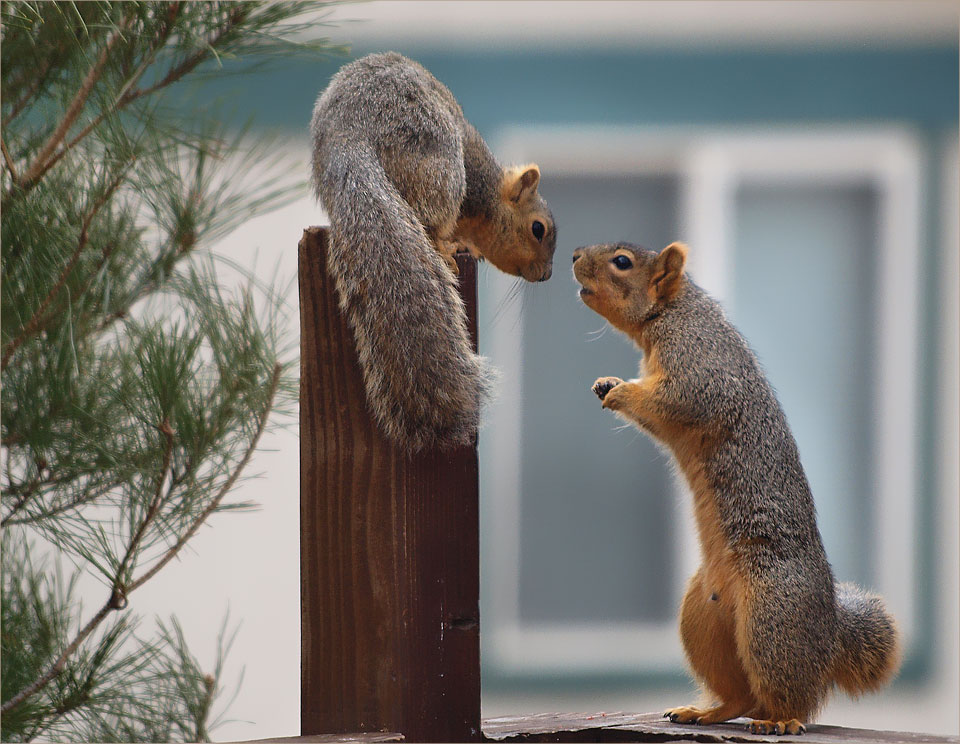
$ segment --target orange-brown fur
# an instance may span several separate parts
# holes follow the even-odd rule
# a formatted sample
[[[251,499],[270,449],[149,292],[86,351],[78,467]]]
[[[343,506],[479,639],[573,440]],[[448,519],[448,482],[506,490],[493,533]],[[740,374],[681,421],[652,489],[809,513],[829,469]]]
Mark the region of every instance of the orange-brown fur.
[[[545,203],[537,192],[540,175],[539,167],[534,163],[525,166],[504,168],[497,189],[491,189],[490,199],[496,199],[495,206],[481,214],[461,214],[452,231],[453,239],[461,244],[460,248],[468,251],[477,258],[485,258],[503,272],[516,276],[522,276],[530,281],[541,281],[551,275],[552,251],[544,247],[552,245],[549,240],[541,243],[529,229],[533,221],[538,219],[544,226],[549,238],[554,232],[553,219]],[[511,236],[506,242],[504,236]]]

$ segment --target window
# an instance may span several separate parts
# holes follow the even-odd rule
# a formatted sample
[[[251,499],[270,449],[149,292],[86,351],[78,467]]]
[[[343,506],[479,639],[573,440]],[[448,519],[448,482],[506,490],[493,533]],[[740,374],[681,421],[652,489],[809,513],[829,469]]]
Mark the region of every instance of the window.
[[[569,254],[578,244],[629,240],[658,250],[676,238],[691,244],[690,273],[718,299],[758,353],[790,420],[817,503],[820,529],[837,577],[870,586],[884,594],[904,633],[907,652],[915,638],[916,612],[912,590],[916,568],[915,411],[919,238],[919,149],[907,132],[885,129],[724,132],[700,130],[651,131],[603,128],[511,129],[495,150],[520,163],[535,153],[544,175],[540,187],[558,218],[560,241],[553,280],[509,298],[513,282],[491,271],[482,274],[480,350],[491,355],[503,372],[500,396],[481,435],[484,661],[490,675],[634,672],[679,669],[683,660],[674,618],[687,580],[700,562],[688,496],[663,453],[645,436],[602,410],[588,388],[598,375],[635,376],[640,352],[576,299],[575,285],[567,274]]]

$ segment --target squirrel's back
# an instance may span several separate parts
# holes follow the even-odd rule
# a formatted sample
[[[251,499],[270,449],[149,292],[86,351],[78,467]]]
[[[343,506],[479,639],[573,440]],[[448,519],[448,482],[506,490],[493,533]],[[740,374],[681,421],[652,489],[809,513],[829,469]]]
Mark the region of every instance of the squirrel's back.
[[[313,180],[318,196],[325,205],[332,198],[325,177],[328,161],[336,155],[330,151],[348,141],[352,147],[363,144],[369,147],[393,184],[410,203],[423,201],[403,192],[416,187],[418,179],[413,177],[424,164],[412,159],[427,156],[448,166],[461,160],[460,177],[443,201],[461,202],[463,195],[462,143],[464,123],[462,110],[450,91],[420,64],[397,53],[389,52],[365,56],[343,67],[335,74],[315,105],[311,125],[313,141]],[[443,173],[429,174],[439,178]]]
[[[475,437],[482,405],[489,395],[491,372],[483,359],[475,354],[466,328],[466,314],[453,276],[433,244],[434,234],[455,224],[466,187],[462,149],[463,115],[453,96],[422,66],[396,53],[369,55],[343,67],[316,101],[311,127],[313,142],[313,181],[319,198],[331,221],[327,267],[336,285],[341,307],[353,328],[370,410],[389,437],[412,452],[431,445],[469,444]]]
[[[779,540],[788,540],[814,558],[825,555],[815,519],[815,506],[796,443],[780,403],[752,348],[727,318],[721,306],[701,288],[688,278],[669,311],[650,321],[645,334],[658,351],[658,361],[665,373],[697,386],[700,403],[726,431],[714,450],[704,458],[704,464],[718,491],[717,498],[730,505],[725,526],[732,541],[775,536]],[[825,559],[817,565],[828,585],[829,567]],[[695,383],[709,376],[709,383]]]

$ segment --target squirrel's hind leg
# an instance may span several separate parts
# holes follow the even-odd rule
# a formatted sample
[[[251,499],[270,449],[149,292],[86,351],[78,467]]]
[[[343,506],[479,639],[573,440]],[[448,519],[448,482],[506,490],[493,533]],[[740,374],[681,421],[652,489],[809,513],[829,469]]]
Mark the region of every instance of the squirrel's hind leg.
[[[828,591],[818,586],[816,576],[794,576],[787,591],[777,575],[757,573],[752,578],[750,591],[744,593],[737,617],[737,635],[744,664],[759,706],[751,717],[756,719],[750,726],[751,732],[801,734],[805,723],[814,719],[831,685],[830,666],[835,640],[835,630],[830,621],[833,616],[820,609],[821,596]]]
[[[687,657],[695,675],[705,689],[707,696],[721,701],[715,707],[705,708],[686,706],[668,709],[663,715],[676,723],[714,724],[748,714],[756,709],[757,704],[738,654],[734,632],[732,605],[733,598],[722,582],[710,579],[702,567],[690,580],[682,605],[680,616],[680,634]]]

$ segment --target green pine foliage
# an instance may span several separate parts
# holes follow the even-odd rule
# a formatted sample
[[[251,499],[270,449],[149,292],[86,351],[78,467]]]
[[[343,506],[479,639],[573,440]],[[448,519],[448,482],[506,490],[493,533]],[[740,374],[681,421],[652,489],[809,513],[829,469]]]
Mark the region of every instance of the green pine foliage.
[[[314,3],[208,2],[3,2],[0,56],[2,275],[0,282],[0,467],[2,542],[2,702],[0,736],[4,740],[207,741],[225,704],[220,671],[231,637],[224,624],[218,661],[206,670],[190,652],[176,619],[160,622],[148,638],[132,613],[136,592],[174,558],[213,513],[243,506],[228,499],[264,432],[295,401],[294,353],[285,337],[284,313],[273,286],[250,276],[244,289],[228,292],[217,278],[218,262],[203,250],[247,219],[297,193],[304,185],[266,176],[253,193],[241,190],[231,175],[266,163],[270,150],[220,126],[207,103],[184,109],[184,81],[223,74],[240,62],[331,48],[325,42],[295,43],[289,37],[304,30]],[[78,596],[76,577],[82,572],[100,579],[99,596]]]

